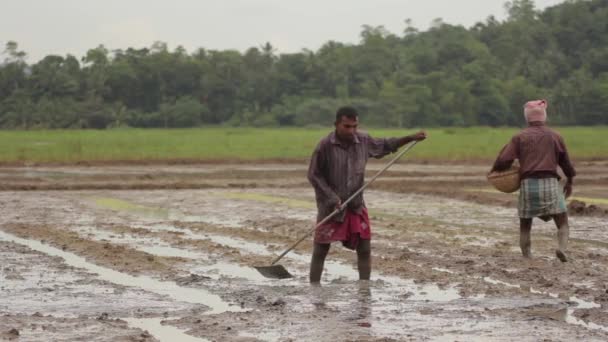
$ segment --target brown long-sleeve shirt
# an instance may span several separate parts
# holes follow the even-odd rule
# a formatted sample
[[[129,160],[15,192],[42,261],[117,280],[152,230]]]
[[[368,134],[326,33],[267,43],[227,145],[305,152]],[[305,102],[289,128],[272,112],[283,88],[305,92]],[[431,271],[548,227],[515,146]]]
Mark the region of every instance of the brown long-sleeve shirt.
[[[533,124],[516,134],[506,146],[504,146],[494,164],[493,169],[500,171],[509,168],[515,159],[519,159],[521,179],[530,178],[559,178],[557,171],[557,166],[559,166],[570,181],[577,174],[570,160],[564,140],[560,135],[543,124]]]
[[[334,131],[320,141],[315,149],[311,158],[308,173],[308,179],[314,188],[318,212],[317,221],[321,220],[334,211],[339,200],[343,202],[364,185],[364,176],[366,164],[369,157],[380,158],[397,150],[399,146],[399,138],[373,138],[366,133],[357,132],[352,143],[343,143],[336,136]],[[349,209],[358,212],[365,206],[362,192],[347,205]],[[344,212],[333,217],[333,221],[342,222],[344,217]]]

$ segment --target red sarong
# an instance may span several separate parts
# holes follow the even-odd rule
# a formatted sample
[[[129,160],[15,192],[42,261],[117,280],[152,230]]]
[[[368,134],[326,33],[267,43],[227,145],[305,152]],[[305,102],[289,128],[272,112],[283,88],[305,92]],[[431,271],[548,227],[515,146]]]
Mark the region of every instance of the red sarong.
[[[347,208],[343,222],[329,222],[317,228],[315,232],[314,241],[316,243],[327,244],[338,241],[341,241],[345,247],[355,250],[360,240],[371,240],[371,228],[369,220],[368,213],[366,208],[362,208],[361,214],[358,214],[348,209]]]

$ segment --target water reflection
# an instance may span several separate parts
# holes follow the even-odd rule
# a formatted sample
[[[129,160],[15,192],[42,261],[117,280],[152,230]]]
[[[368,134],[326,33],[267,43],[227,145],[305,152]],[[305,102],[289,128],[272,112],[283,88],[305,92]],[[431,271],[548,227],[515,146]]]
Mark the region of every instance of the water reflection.
[[[372,284],[368,281],[359,281],[353,285],[347,286],[341,285],[341,289],[333,285],[323,286],[319,284],[311,285],[310,289],[311,301],[315,311],[321,314],[325,314],[329,312],[338,316],[346,323],[355,325],[361,327],[372,328],[372,307],[373,303],[372,288]]]
[[[358,290],[355,302],[353,306],[354,312],[354,319],[357,325],[361,327],[372,328],[372,290],[369,281],[360,281],[358,284]]]

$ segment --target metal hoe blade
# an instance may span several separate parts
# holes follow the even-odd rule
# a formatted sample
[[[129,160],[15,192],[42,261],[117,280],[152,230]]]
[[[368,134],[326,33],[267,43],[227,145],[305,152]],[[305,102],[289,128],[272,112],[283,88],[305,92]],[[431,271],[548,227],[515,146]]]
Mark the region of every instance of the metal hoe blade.
[[[281,265],[273,265],[269,266],[257,266],[255,267],[264,277],[268,278],[279,279],[283,279],[292,278],[293,276]]]

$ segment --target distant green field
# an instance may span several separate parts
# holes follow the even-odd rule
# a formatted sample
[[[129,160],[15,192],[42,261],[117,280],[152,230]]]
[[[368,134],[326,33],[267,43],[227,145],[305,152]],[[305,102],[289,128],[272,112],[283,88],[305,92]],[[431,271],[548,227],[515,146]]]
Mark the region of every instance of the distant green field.
[[[0,163],[27,162],[51,162],[70,163],[84,161],[194,160],[244,160],[308,158],[319,139],[331,131],[331,127],[323,129],[287,128],[283,129],[227,128],[167,129],[72,130],[24,131],[0,131]],[[518,129],[514,128],[499,128],[474,127],[470,128],[438,128],[426,130],[430,137],[411,151],[407,158],[422,160],[463,160],[492,159],[500,149]],[[574,159],[608,158],[608,127],[578,127],[556,128],[564,137]],[[414,133],[416,129],[369,129],[369,133],[376,137],[401,136]]]

